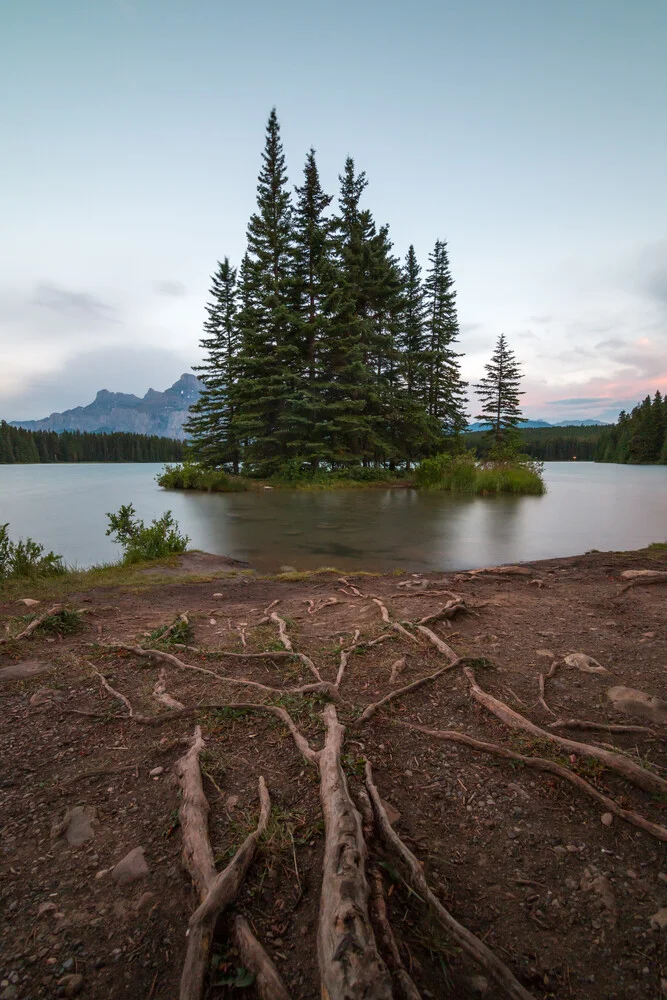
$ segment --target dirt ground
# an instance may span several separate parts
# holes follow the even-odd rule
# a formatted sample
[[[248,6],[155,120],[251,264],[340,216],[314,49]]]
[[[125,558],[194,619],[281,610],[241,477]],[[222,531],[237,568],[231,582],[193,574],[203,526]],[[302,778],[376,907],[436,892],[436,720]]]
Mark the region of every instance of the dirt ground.
[[[585,753],[577,754],[508,727],[472,698],[469,677],[458,667],[389,703],[361,726],[357,719],[367,705],[442,666],[448,659],[414,624],[460,594],[468,609],[428,626],[460,656],[470,657],[479,687],[553,734],[618,749],[654,774],[665,776],[667,725],[618,711],[606,692],[619,684],[662,697],[667,671],[667,584],[623,589],[622,572],[631,569],[667,570],[667,551],[618,554],[602,553],[526,565],[527,573],[348,576],[349,587],[329,572],[295,579],[261,579],[242,571],[203,583],[180,579],[132,592],[119,588],[68,594],[65,606],[82,611],[83,630],[65,635],[38,630],[17,641],[22,616],[47,610],[47,600],[32,608],[0,603],[0,688],[1,914],[0,998],[20,1000],[59,996],[169,1000],[177,997],[189,918],[198,901],[181,857],[180,794],[173,768],[200,723],[206,744],[201,763],[210,812],[209,833],[218,869],[223,868],[258,819],[258,776],[264,776],[273,802],[270,822],[237,902],[276,965],[293,1000],[320,998],[316,945],[324,835],[317,769],[307,766],[283,724],[271,715],[205,707],[157,726],[139,724],[101,682],[99,674],[143,716],[165,711],[152,694],[162,671],[167,693],[186,706],[276,701],[276,696],[231,685],[224,678],[248,679],[279,689],[314,681],[299,659],[225,659],[211,651],[281,651],[277,623],[264,613],[272,604],[297,652],[308,654],[327,682],[336,680],[341,646],[390,634],[390,640],[351,652],[336,711],[347,728],[342,759],[354,797],[363,786],[363,758],[368,757],[397,832],[422,863],[431,889],[452,914],[497,954],[533,997],[563,1000],[655,1000],[667,992],[667,844],[619,817],[564,780],[489,753],[437,739],[403,724],[464,733],[518,752],[559,761],[623,806],[662,826],[667,820],[667,795],[639,789]],[[392,858],[369,836],[370,862],[379,866],[402,961],[423,998],[501,998],[502,990],[439,928],[422,899],[408,888]],[[218,922],[206,994],[214,999],[257,996],[229,939],[226,916]],[[205,666],[220,676],[189,671],[104,644],[152,644],[148,634],[183,612],[193,629],[188,649],[162,645],[190,665]],[[322,696],[288,694],[279,700],[315,749],[323,745]],[[637,733],[547,728],[554,718],[643,727]],[[123,885],[113,867],[135,848],[142,848],[148,872]],[[82,843],[72,845],[57,826],[74,807],[84,807]],[[564,659],[577,651],[595,658],[606,672],[582,672]],[[1,669],[35,661],[31,675],[10,679]],[[545,685],[546,708],[538,702],[538,679],[556,665]],[[404,657],[402,671],[390,682],[392,667]]]

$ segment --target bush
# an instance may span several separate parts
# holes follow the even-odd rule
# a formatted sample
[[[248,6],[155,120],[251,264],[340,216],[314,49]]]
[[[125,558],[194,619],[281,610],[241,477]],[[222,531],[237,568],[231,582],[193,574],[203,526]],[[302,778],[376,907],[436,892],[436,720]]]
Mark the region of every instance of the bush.
[[[234,492],[245,491],[249,488],[247,482],[240,477],[230,475],[222,470],[208,469],[191,462],[186,462],[180,465],[166,465],[163,471],[156,478],[157,483],[164,488],[216,492]]]
[[[66,568],[61,557],[50,551],[44,555],[44,546],[28,537],[25,541],[20,540],[16,543],[12,542],[8,532],[9,524],[0,525],[0,580],[4,579],[15,578],[59,575],[66,572]]]
[[[442,490],[480,495],[512,494],[519,495],[542,495],[546,490],[542,476],[542,466],[520,456],[510,460],[488,463],[483,466],[478,465],[473,456],[469,453],[460,455],[440,454],[423,460],[415,473],[415,484],[421,488]]]
[[[147,560],[163,558],[171,554],[184,552],[190,540],[188,536],[181,535],[178,524],[174,521],[171,511],[166,511],[161,518],[153,520],[147,528],[143,521],[137,519],[133,504],[121,506],[117,513],[107,513],[109,527],[106,532],[106,536],[115,535],[114,539],[124,547],[124,562],[128,564]]]

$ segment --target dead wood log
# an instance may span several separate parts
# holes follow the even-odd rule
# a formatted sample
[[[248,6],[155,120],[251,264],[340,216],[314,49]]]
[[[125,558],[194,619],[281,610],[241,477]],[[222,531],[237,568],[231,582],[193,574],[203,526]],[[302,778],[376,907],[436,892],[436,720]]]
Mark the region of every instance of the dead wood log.
[[[597,759],[605,766],[615,771],[637,786],[649,792],[667,792],[667,780],[647,770],[625,756],[599,747],[570,740],[543,729],[512,709],[504,703],[480,688],[470,667],[465,667],[464,672],[470,684],[471,693],[474,699],[510,728],[530,733],[537,738],[549,741],[563,747],[572,753]]]
[[[370,908],[373,921],[377,930],[380,946],[402,1000],[422,1000],[419,992],[413,981],[405,969],[387,913],[382,876],[377,867],[373,866],[369,872],[370,900]]]
[[[462,744],[476,750],[518,762],[527,767],[553,774],[573,785],[598,802],[608,811],[662,841],[667,841],[667,828],[648,820],[633,810],[626,809],[597,789],[574,771],[546,758],[527,756],[496,744],[478,740],[463,733],[453,730],[433,730],[417,725],[394,719],[394,724],[403,726],[440,741]]]
[[[271,808],[270,798],[264,779],[259,777],[260,815],[256,829],[247,836],[226,868],[221,873],[210,875],[201,903],[190,918],[188,929],[188,941],[185,960],[180,983],[180,1000],[200,1000],[203,990],[205,975],[208,967],[210,946],[216,920],[237,897],[249,867],[255,855],[257,843],[266,828]],[[206,842],[209,853],[211,849],[207,830],[205,830]],[[198,757],[195,765],[199,771]],[[199,773],[199,786],[201,787],[201,777]]]
[[[241,914],[236,914],[232,922],[232,938],[239,952],[243,963],[255,976],[255,988],[261,1000],[290,1000],[289,995],[274,964],[262,945],[253,933],[247,920]]]
[[[0,645],[24,639],[33,633],[46,619],[55,614],[62,609],[62,604],[56,604],[47,610],[41,615],[35,618],[20,632],[14,636],[8,636],[0,638]]]
[[[378,951],[368,912],[368,887],[365,871],[367,852],[360,815],[351,797],[340,757],[345,729],[338,721],[335,708],[330,704],[325,707],[323,715],[327,730],[324,747],[319,753],[320,793],[325,825],[325,842],[322,885],[317,940],[317,946],[323,996],[330,1000],[392,1000],[392,987],[389,972]]]
[[[445,908],[431,890],[419,862],[391,826],[377,788],[374,783],[371,765],[366,761],[366,786],[373,806],[375,826],[380,838],[388,849],[392,851],[404,869],[411,887],[427,904],[435,918],[467,955],[473,958],[512,1000],[536,1000],[517,980],[506,965],[478,938],[454,918]]]
[[[600,723],[591,721],[572,719],[562,720],[558,719],[554,722],[548,724],[548,728],[553,729],[580,729],[594,731],[599,731],[621,733],[643,733],[649,735],[658,736],[657,732],[646,726],[627,724],[614,724]]]

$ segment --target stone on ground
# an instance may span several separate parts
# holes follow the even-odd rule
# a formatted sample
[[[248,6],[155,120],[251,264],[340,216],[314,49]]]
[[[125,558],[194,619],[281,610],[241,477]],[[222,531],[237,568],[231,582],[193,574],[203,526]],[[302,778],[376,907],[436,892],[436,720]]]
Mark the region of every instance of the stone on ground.
[[[97,812],[95,807],[83,805],[67,810],[62,820],[54,825],[51,832],[52,839],[64,835],[67,842],[71,847],[78,847],[89,840],[94,836],[93,824],[96,820]]]
[[[607,694],[616,709],[626,714],[637,716],[658,724],[667,724],[667,702],[655,696],[649,695],[644,692],[621,685],[608,689]]]
[[[576,652],[566,656],[564,661],[567,665],[585,673],[607,673],[608,671],[594,658],[582,652]]]
[[[130,851],[113,869],[112,876],[116,883],[122,886],[128,885],[145,877],[150,873],[144,855],[144,848],[138,847]]]
[[[51,664],[47,662],[36,660],[26,660],[6,666],[0,669],[0,681],[7,681],[28,678],[39,674],[51,669]]]

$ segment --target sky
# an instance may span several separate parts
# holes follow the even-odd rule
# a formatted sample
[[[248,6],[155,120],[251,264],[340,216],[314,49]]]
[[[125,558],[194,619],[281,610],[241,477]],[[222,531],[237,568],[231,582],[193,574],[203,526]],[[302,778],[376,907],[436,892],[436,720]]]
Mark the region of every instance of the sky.
[[[446,239],[457,289],[464,377],[477,381],[501,331],[523,364],[526,415],[551,421],[590,417],[609,420],[667,382],[667,1],[657,0],[387,0],[253,0],[4,0],[0,5],[0,134],[3,148],[0,193],[0,418],[29,419],[90,402],[99,388],[144,394],[149,387],[163,390],[200,359],[199,341],[210,275],[223,255],[238,263],[244,250],[246,225],[254,204],[266,120],[272,105],[278,110],[291,181],[300,184],[305,153],[315,146],[323,185],[333,193],[347,153],[369,177],[365,201],[379,223],[388,222],[398,257],[413,243],[423,266],[436,239]]]

